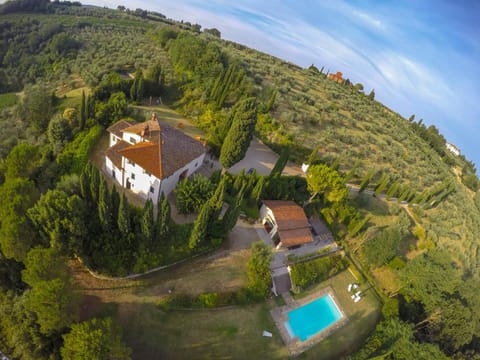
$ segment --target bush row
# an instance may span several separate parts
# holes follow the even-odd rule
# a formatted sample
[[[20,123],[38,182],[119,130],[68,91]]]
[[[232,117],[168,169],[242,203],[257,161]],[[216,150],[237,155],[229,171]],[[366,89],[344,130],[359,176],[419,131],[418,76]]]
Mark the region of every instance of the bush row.
[[[264,300],[257,297],[253,292],[246,288],[243,288],[237,291],[201,293],[197,296],[186,294],[171,294],[162,299],[158,305],[162,310],[187,309],[193,309],[212,308],[239,305],[245,305]]]
[[[292,283],[293,292],[299,292],[308,287],[316,283],[323,281],[337,273],[345,268],[345,265],[340,254],[320,258],[310,261],[297,263],[293,265],[290,265],[290,271]]]

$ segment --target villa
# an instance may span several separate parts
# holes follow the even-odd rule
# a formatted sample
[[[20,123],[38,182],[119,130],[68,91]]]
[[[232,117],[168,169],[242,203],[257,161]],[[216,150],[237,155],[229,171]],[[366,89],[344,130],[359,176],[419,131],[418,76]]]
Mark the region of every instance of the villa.
[[[121,186],[130,190],[145,199],[152,199],[156,203],[160,193],[167,195],[174,190],[178,182],[186,178],[198,170],[204,161],[205,153],[205,148],[203,144],[171,126],[161,123],[153,112],[151,120],[141,123],[132,123],[122,120],[109,127],[107,130],[110,134],[109,148],[105,151],[105,164],[107,173]]]

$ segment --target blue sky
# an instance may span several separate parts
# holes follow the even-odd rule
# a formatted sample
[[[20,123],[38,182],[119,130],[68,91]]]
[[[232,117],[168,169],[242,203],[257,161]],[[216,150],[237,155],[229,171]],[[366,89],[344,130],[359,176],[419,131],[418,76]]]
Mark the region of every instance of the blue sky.
[[[425,123],[437,126],[448,141],[457,145],[466,156],[480,166],[480,153],[477,139],[480,129],[480,1],[472,0],[334,0],[312,1],[293,0],[275,1],[244,0],[240,1],[222,0],[152,0],[148,1],[86,0],[81,2],[116,8],[120,4],[132,9],[139,8],[158,11],[173,19],[189,21],[208,28],[215,27],[221,31],[223,38],[238,42],[306,67],[313,63],[319,68],[323,66],[331,71],[342,71],[345,78],[364,84],[366,93],[374,88],[378,100],[407,118],[412,114],[416,114],[416,120],[423,118]]]

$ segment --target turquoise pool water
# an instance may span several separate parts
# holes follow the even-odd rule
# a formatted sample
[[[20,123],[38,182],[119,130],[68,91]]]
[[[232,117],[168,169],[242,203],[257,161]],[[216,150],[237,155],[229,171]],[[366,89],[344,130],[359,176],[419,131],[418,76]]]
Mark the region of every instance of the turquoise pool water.
[[[288,315],[289,320],[285,322],[285,326],[292,338],[298,336],[302,342],[304,341],[335,323],[342,318],[342,314],[330,294],[328,294],[289,312]]]

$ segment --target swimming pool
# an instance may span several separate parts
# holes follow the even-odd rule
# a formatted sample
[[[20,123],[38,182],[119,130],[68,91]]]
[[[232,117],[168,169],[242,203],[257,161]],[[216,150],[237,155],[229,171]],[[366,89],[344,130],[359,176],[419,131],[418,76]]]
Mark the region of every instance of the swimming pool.
[[[287,330],[292,338],[298,336],[302,342],[304,341],[335,323],[343,317],[341,312],[330,294],[328,294],[315,300],[289,312],[288,313],[289,320],[284,323]]]

